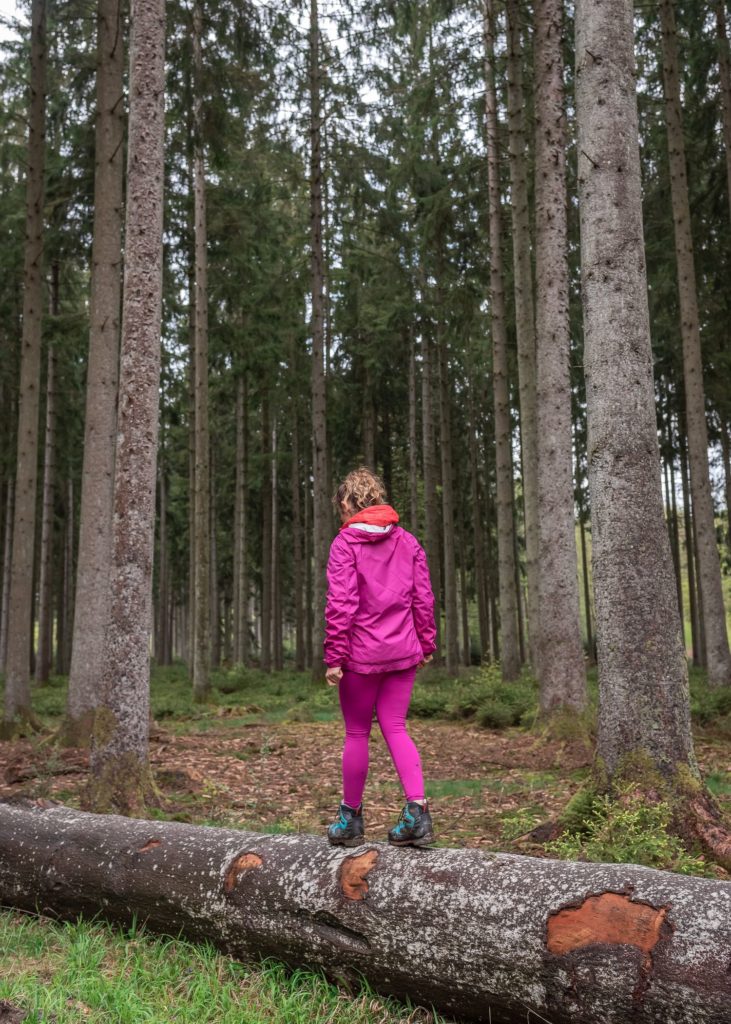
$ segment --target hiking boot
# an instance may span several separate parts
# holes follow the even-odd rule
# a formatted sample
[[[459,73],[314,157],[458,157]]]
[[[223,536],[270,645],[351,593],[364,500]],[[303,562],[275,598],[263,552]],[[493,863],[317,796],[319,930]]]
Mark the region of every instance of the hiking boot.
[[[341,802],[339,812],[339,818],[328,827],[327,836],[331,845],[339,845],[350,847],[364,844],[364,828],[362,812],[362,804],[356,809]]]
[[[428,809],[428,804],[422,805],[413,801],[408,801],[402,811],[398,823],[388,834],[388,841],[391,845],[400,846],[426,846],[435,841],[431,816]]]

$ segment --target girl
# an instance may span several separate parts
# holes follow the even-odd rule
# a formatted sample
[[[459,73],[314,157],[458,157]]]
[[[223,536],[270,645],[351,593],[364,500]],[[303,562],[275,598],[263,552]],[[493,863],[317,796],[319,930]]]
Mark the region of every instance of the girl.
[[[364,842],[362,795],[368,771],[368,745],[374,709],[403,787],[406,802],[397,825],[387,835],[392,845],[426,846],[434,841],[418,750],[407,732],[405,722],[417,668],[432,660],[435,644],[434,602],[425,552],[415,537],[397,524],[400,516],[385,501],[385,490],[379,478],[364,466],[348,474],[333,498],[343,523],[331,546],[327,570],[328,587],[324,651],[327,683],[339,686],[340,702],[345,724],[345,738],[342,757],[343,797],[338,820],[328,827],[328,839],[334,845],[355,846]]]

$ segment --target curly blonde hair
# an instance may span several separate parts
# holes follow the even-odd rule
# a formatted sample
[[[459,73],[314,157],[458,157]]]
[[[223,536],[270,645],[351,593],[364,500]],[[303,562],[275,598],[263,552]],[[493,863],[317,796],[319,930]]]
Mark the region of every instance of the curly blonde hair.
[[[340,512],[341,502],[345,501],[354,513],[373,505],[385,503],[386,497],[386,491],[382,480],[373,472],[365,466],[360,466],[348,474],[338,488],[332,499],[336,511]]]

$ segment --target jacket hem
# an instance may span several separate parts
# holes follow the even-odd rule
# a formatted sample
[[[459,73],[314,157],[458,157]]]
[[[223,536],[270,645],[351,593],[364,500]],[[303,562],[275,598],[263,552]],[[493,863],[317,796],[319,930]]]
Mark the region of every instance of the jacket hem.
[[[354,661],[349,659],[342,664],[343,670],[348,670],[360,674],[374,674],[383,672],[403,670],[418,665],[422,659],[422,655],[417,654],[413,654],[404,658],[381,663],[363,662]]]

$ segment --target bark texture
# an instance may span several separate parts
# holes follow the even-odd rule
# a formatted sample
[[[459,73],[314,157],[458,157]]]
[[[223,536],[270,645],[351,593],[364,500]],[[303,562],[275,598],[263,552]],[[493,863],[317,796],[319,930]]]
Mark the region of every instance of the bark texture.
[[[32,719],[30,704],[30,660],[33,596],[33,571],[35,536],[40,373],[43,290],[42,274],[45,141],[45,98],[47,57],[45,0],[33,0],[31,7],[31,66],[30,71],[28,161],[26,176],[26,208],[22,328],[18,416],[16,478],[5,672],[5,703],[3,731],[10,734],[19,721]]]
[[[670,544],[663,512],[645,266],[634,66],[632,4],[626,0],[581,0],[577,6],[576,39],[581,261],[584,311],[589,480],[592,516],[592,571],[594,586],[600,697],[597,753],[610,780],[624,771],[630,758],[642,756],[667,779],[680,769],[698,777],[691,734],[687,667],[682,641]]]
[[[103,668],[104,639],[108,616],[118,374],[121,293],[124,105],[123,100],[124,38],[122,28],[122,0],[98,0],[97,39],[94,212],[92,254],[89,346],[79,534],[79,545],[71,661],[64,732],[66,741],[75,745],[89,742],[92,714],[99,700],[99,683]]]
[[[309,835],[262,835],[244,831],[85,814],[50,802],[0,804],[0,900],[4,904],[68,919],[100,912],[107,919],[129,924],[134,913],[153,930],[208,940],[242,961],[272,955],[293,965],[308,965],[356,982],[359,974],[380,991],[413,998],[462,1017],[503,1024],[549,1019],[552,1024],[726,1024],[731,1021],[731,888],[725,883],[626,865],[572,863],[469,850],[398,850],[373,842],[355,852],[334,849],[322,838]]]
[[[195,439],[194,476],[194,558],[195,574],[193,616],[194,643],[193,656],[193,699],[204,703],[210,691],[211,631],[211,572],[210,485],[208,390],[208,327],[206,199],[204,165],[202,105],[202,44],[203,24],[202,3],[198,0],[193,7],[193,51],[194,73],[193,125],[194,141],[194,217],[195,273],[194,353]]]
[[[561,710],[580,711],[586,706],[586,679],[580,627],[574,508],[572,414],[570,368],[570,341],[568,300],[567,205],[565,173],[566,123],[564,107],[562,43],[563,25],[563,0],[537,0],[535,8],[535,180],[536,214],[536,397],[538,540],[538,592],[540,607],[540,628],[534,633],[540,689],[540,710],[544,716]]]
[[[662,31],[663,76],[671,188],[683,351],[683,366],[690,477],[697,545],[697,569],[702,609],[709,685],[731,685],[731,660],[723,598],[708,461],[708,436],[706,419],[699,317],[682,120],[675,20],[672,0],[661,0],[659,8]]]
[[[493,392],[495,411],[495,439],[496,445],[498,570],[500,602],[501,649],[501,666],[504,679],[515,679],[520,671],[520,656],[517,597],[515,583],[516,567],[513,504],[511,438],[504,283],[501,253],[502,236],[498,152],[498,128],[494,70],[495,46],[493,0],[483,0],[483,23],[485,46],[485,86],[489,216],[491,323],[493,352]]]
[[[36,681],[47,682],[51,673],[53,632],[53,549],[56,446],[56,355],[53,340],[49,339],[47,350],[46,373],[46,396],[43,479],[39,583],[38,646],[35,670]],[[58,318],[58,263],[54,263],[52,270],[52,286],[51,315]]]
[[[310,117],[310,260],[312,299],[312,374],[311,378],[312,410],[313,530],[314,590],[314,627],[312,673],[315,680],[324,678],[323,646],[324,642],[326,587],[326,571],[331,533],[332,516],[328,492],[329,488],[326,418],[326,383],[324,361],[324,277],[322,192],[323,188],[321,142],[320,48],[317,0],[310,0],[309,51]]]
[[[540,604],[538,592],[538,532],[536,398],[536,343],[528,179],[527,140],[525,126],[525,96],[523,86],[523,56],[520,30],[521,14],[518,0],[507,0],[507,103],[514,291],[522,460],[522,474],[525,533],[529,645],[534,672],[538,672],[536,642],[540,627]]]
[[[151,591],[154,544],[156,457],[159,394],[164,156],[164,86],[165,0],[134,0],[130,48],[130,98],[124,290],[120,376],[119,425],[116,448],[110,589],[110,614],[104,660],[103,703],[96,710],[90,757],[91,777],[88,798],[92,806],[112,806],[128,811],[142,804],[149,781],[148,748],[149,698],[149,644],[152,624]]]

